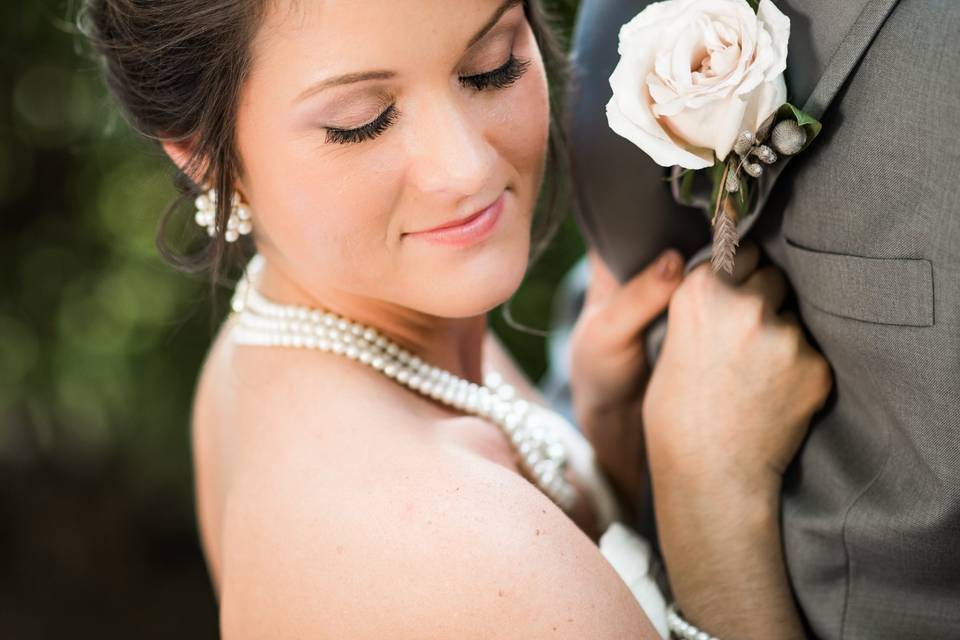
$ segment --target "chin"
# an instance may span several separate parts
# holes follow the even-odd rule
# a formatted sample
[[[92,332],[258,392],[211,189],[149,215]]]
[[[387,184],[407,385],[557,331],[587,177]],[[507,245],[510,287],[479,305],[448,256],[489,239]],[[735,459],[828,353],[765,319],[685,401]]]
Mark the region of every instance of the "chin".
[[[532,215],[523,215],[528,209],[525,202],[511,202],[494,233],[478,244],[458,248],[420,246],[416,256],[417,267],[406,272],[419,274],[416,282],[407,282],[404,289],[415,294],[403,304],[438,317],[459,318],[474,317],[488,312],[511,298],[519,288],[526,274],[529,263],[530,240]]]
[[[441,317],[454,318],[466,318],[482,315],[502,304],[514,295],[519,288],[526,274],[529,256],[529,229],[525,234],[505,235],[504,240],[493,243],[466,259],[452,260],[448,268],[433,270],[421,278],[418,299],[413,305],[422,312]]]

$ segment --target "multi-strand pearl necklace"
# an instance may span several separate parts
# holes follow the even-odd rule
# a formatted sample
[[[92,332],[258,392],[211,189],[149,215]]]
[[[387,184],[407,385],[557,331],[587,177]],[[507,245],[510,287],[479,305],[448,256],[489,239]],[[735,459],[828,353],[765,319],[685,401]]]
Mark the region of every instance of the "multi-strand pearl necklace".
[[[370,327],[356,323],[330,312],[304,306],[279,304],[264,297],[250,284],[249,275],[262,269],[264,258],[259,253],[250,261],[232,296],[231,307],[238,319],[232,333],[232,341],[239,344],[313,349],[337,354],[369,366],[408,388],[453,408],[490,420],[500,428],[517,454],[523,472],[549,497],[565,511],[571,511],[577,494],[565,476],[568,460],[566,447],[549,427],[543,415],[544,409],[517,397],[515,391],[496,371],[487,374],[481,386],[423,361]]]

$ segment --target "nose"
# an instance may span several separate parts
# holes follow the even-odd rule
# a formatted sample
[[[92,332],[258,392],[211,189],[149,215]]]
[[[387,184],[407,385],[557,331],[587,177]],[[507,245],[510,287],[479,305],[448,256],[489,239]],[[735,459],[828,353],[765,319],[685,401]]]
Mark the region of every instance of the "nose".
[[[410,177],[420,192],[453,196],[466,196],[476,194],[489,185],[496,164],[497,152],[485,136],[484,123],[476,114],[454,100],[439,100],[422,109],[416,126],[410,131],[409,148],[411,158]]]

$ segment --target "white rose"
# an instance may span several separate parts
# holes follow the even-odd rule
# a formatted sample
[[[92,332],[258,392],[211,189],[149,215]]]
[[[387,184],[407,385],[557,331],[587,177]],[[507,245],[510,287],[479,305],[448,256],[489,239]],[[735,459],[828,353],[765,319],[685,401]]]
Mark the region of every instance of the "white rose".
[[[702,169],[726,158],[741,130],[756,131],[761,123],[786,101],[785,70],[791,21],[769,0],[761,0],[756,14],[745,0],[667,0],[650,5],[619,30],[620,61],[609,80],[614,94],[607,106],[608,123],[615,132],[633,142],[662,166],[678,165],[691,169]]]

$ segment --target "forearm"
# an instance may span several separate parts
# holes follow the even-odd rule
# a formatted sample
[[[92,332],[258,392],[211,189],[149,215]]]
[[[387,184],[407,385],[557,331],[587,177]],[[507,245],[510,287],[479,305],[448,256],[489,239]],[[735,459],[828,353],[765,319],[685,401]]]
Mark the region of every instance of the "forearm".
[[[734,485],[705,475],[692,479],[654,479],[655,508],[662,548],[675,597],[685,618],[694,625],[719,638],[749,639],[774,637],[786,639],[801,639],[804,633],[786,575],[779,524],[779,486],[772,485],[747,492],[733,490]]]
[[[624,516],[630,522],[635,518],[640,497],[646,495],[649,488],[649,478],[645,471],[646,464],[642,425],[641,406],[629,403],[602,407],[592,406],[587,410],[577,406],[576,416],[578,424],[593,446],[597,461],[613,488]]]

